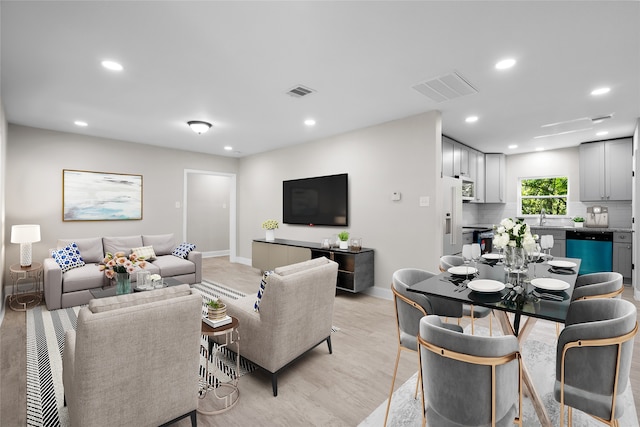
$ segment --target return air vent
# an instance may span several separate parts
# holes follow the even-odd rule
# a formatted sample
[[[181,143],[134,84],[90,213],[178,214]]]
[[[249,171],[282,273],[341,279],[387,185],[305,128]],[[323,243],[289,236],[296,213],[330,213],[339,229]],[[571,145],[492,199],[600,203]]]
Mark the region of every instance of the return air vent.
[[[448,74],[430,79],[414,85],[413,89],[417,91],[433,101],[438,103],[457,98],[478,93],[478,90],[473,87],[467,80],[455,71]]]
[[[299,85],[289,89],[286,93],[290,96],[298,98],[306,96],[311,94],[315,92],[315,90],[309,88],[301,85]]]

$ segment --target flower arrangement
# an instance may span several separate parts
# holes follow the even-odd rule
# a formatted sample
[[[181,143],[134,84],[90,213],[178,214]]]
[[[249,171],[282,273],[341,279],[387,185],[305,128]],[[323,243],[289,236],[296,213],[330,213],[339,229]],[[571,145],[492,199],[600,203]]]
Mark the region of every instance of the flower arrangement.
[[[100,271],[104,271],[106,277],[110,279],[114,278],[116,273],[134,273],[136,264],[141,268],[146,268],[146,261],[142,258],[138,258],[136,254],[132,253],[127,257],[124,252],[118,252],[114,254],[107,253],[105,258],[99,266]]]
[[[279,226],[278,222],[275,220],[270,219],[265,221],[262,224],[262,228],[268,230],[273,230],[278,228]]]
[[[493,245],[499,248],[504,248],[508,246],[522,248],[526,248],[524,249],[535,247],[537,235],[532,235],[528,224],[524,223],[524,220],[520,219],[515,221],[510,218],[505,218],[500,222],[499,226],[495,227],[496,232],[493,239]]]

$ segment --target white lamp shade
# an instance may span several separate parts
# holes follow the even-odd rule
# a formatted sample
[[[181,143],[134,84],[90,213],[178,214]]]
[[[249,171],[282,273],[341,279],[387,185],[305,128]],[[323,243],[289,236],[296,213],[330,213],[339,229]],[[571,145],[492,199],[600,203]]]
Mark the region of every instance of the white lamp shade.
[[[40,229],[40,225],[13,225],[11,232],[11,243],[29,243],[38,242],[41,240]]]
[[[210,123],[202,121],[189,121],[188,124],[195,133],[201,134],[206,132],[210,129],[212,125]]]

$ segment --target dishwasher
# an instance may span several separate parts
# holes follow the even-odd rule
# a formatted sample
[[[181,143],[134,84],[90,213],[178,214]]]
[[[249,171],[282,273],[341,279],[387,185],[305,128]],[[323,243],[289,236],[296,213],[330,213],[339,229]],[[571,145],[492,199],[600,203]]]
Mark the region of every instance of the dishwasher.
[[[574,231],[568,230],[566,233],[566,256],[569,258],[577,258],[581,259],[579,275],[597,272],[608,272],[612,271],[613,248],[613,232],[597,231]]]

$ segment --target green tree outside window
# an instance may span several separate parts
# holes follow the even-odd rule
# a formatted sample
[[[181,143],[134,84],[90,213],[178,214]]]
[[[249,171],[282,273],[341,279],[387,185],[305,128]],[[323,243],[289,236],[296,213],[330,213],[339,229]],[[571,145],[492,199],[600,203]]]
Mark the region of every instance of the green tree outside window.
[[[547,215],[567,215],[568,177],[547,177],[545,178],[520,179],[520,192],[521,214],[526,215],[538,215],[544,207]]]

